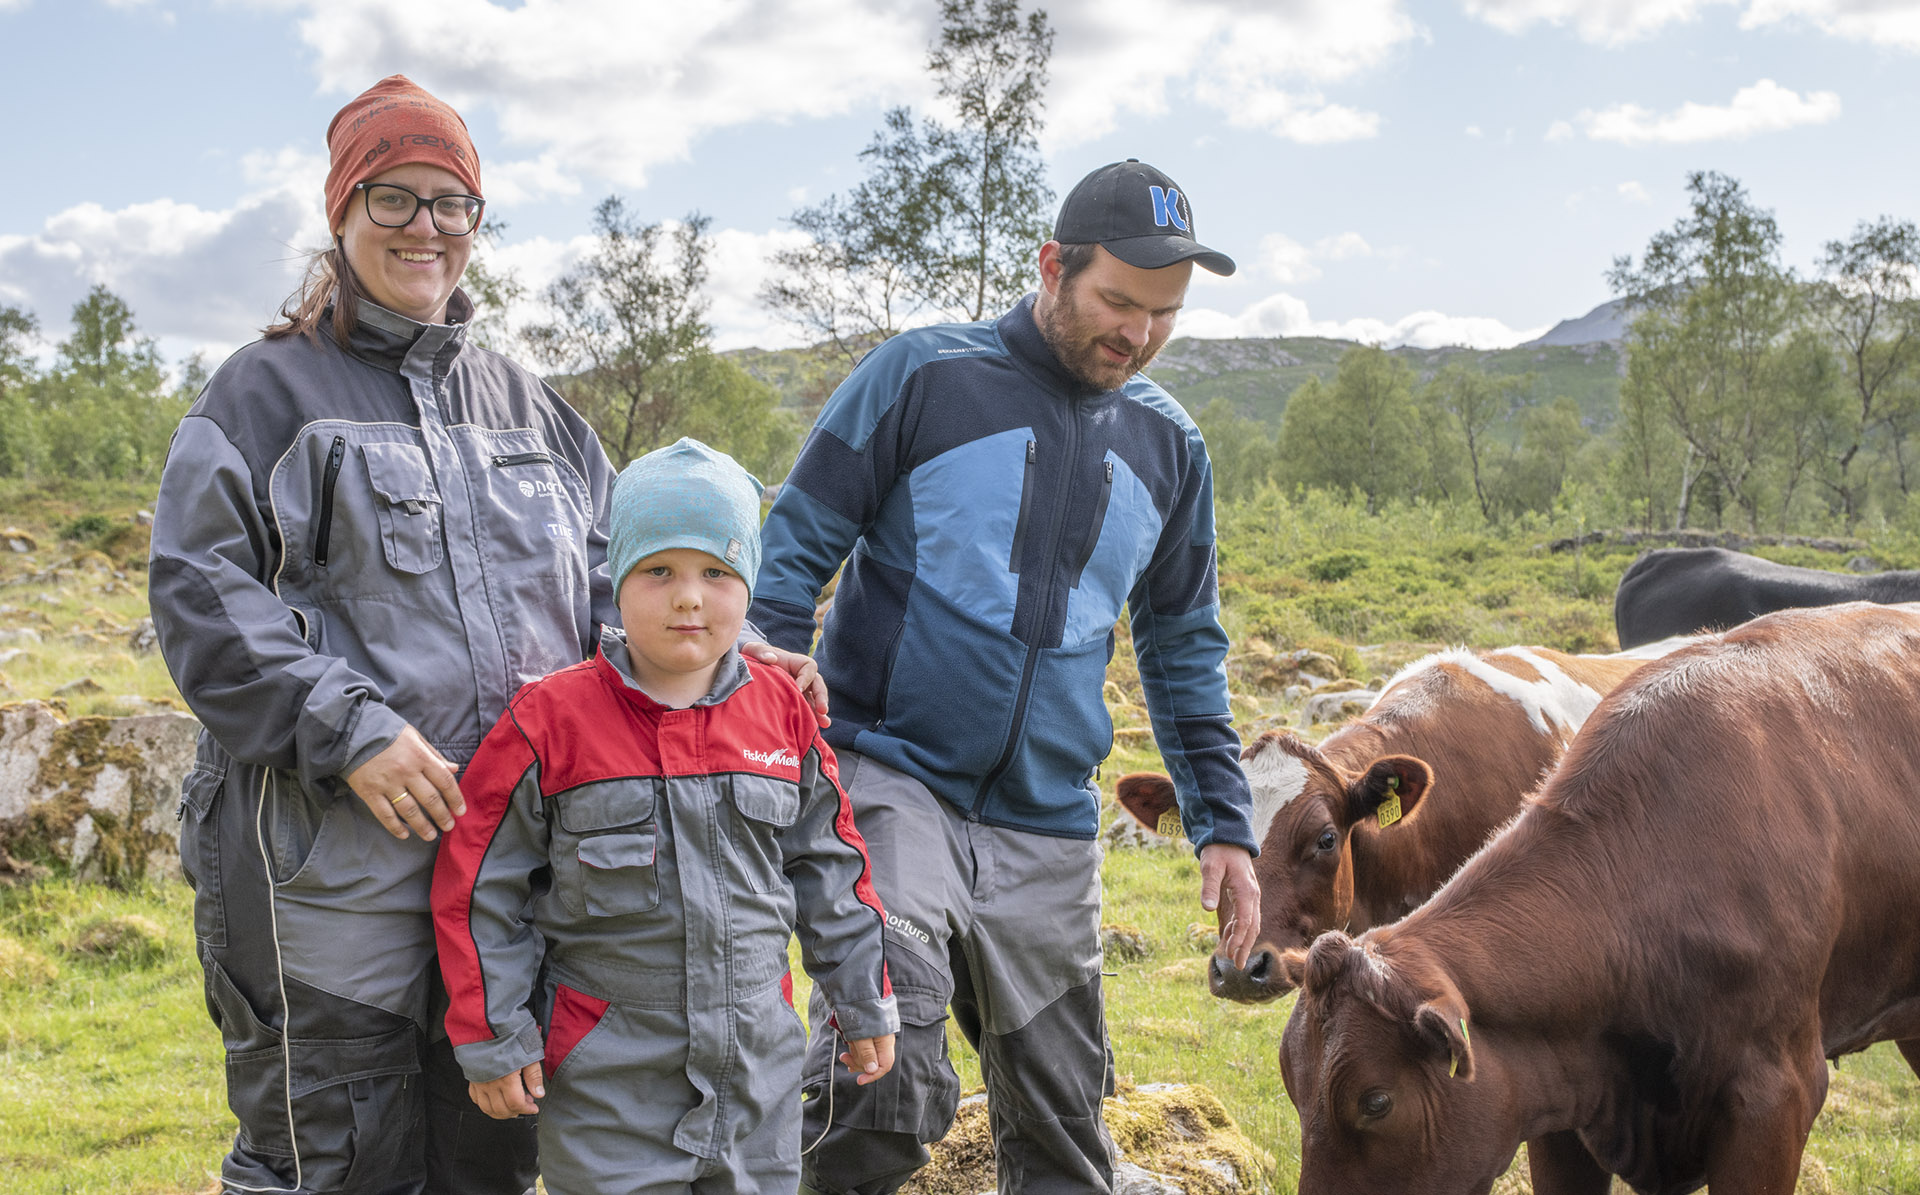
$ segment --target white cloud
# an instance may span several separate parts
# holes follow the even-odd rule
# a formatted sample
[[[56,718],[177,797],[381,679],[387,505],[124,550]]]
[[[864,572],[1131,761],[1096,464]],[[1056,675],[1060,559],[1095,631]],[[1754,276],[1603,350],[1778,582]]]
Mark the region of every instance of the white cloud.
[[[1478,125],[1468,125],[1464,131],[1466,136],[1476,139],[1480,139],[1484,137],[1484,133]]]
[[[1616,191],[1618,195],[1629,202],[1636,203],[1645,203],[1650,202],[1650,195],[1644,186],[1636,180],[1631,180],[1618,184]]]
[[[1589,138],[1634,146],[1649,144],[1678,144],[1740,139],[1801,126],[1827,123],[1839,117],[1842,103],[1835,92],[1808,92],[1804,96],[1763,78],[1755,84],[1737,91],[1728,105],[1718,106],[1689,102],[1662,116],[1633,103],[1623,103],[1600,111],[1583,111],[1578,118]]]
[[[1279,7],[1261,0],[1200,0],[1182,5],[1178,22],[1165,20],[1166,8],[1159,0],[1111,0],[1099,5],[1060,6],[1051,12],[1058,33],[1048,103],[1048,145],[1068,145],[1106,135],[1128,115],[1155,116],[1169,111],[1169,93],[1182,93],[1220,112],[1236,127],[1263,129],[1291,141],[1319,143],[1372,137],[1379,128],[1379,116],[1327,101],[1320,87],[1355,77],[1385,62],[1400,46],[1424,34],[1398,0],[1304,0]]]
[[[1320,238],[1310,246],[1304,245],[1281,233],[1269,233],[1262,237],[1257,254],[1257,265],[1272,279],[1284,285],[1310,281],[1319,277],[1323,272],[1315,262],[1346,260],[1351,258],[1373,256],[1375,251],[1361,235],[1352,231]]]
[[[1777,23],[1807,23],[1832,36],[1920,52],[1920,4],[1910,0],[1751,0],[1740,22],[1744,29]]]
[[[1315,254],[1329,260],[1343,260],[1374,255],[1374,251],[1371,245],[1357,233],[1349,231],[1335,236],[1322,238],[1315,243]]]
[[[1243,309],[1237,316],[1204,307],[1181,313],[1176,335],[1206,338],[1318,336],[1396,347],[1404,345],[1422,348],[1461,346],[1482,349],[1511,347],[1542,334],[1547,329],[1514,330],[1495,318],[1451,316],[1432,311],[1415,312],[1390,323],[1373,317],[1337,321],[1313,319],[1304,300],[1278,292]]]
[[[1572,27],[1583,41],[1613,47],[1654,34],[1669,24],[1691,21],[1703,9],[1713,4],[1730,4],[1736,0],[1465,0],[1466,12],[1509,34],[1519,34],[1539,23]]]
[[[907,0],[746,0],[723,4],[657,5],[618,0],[530,0],[511,11],[480,0],[395,5],[386,0],[302,0],[301,36],[314,53],[321,88],[348,98],[385,74],[402,71],[463,111],[493,110],[505,143],[492,153],[515,152],[556,173],[554,188],[578,187],[577,174],[590,174],[626,186],[642,186],[653,166],[682,159],[707,132],[746,124],[829,117],[874,104],[923,98],[927,87],[923,68],[933,8]],[[512,184],[527,189],[531,180],[522,173]]]
[[[770,271],[769,259],[776,250],[803,245],[806,235],[786,228],[759,233],[730,228],[710,230],[709,277],[705,293],[709,302],[708,319],[714,329],[714,348],[723,351],[746,347],[776,348],[798,346],[802,338],[761,304],[756,295]],[[582,234],[560,242],[539,236],[487,250],[490,265],[513,272],[527,293],[516,311],[510,312],[516,327],[545,318],[541,297],[547,286],[596,247],[594,236]],[[678,222],[666,221],[670,229]]]
[[[704,134],[740,125],[830,117],[892,103],[924,104],[933,97],[924,65],[937,7],[919,0],[738,0],[725,4],[662,6],[619,0],[531,0],[511,11],[481,0],[395,5],[386,0],[292,0],[323,89],[345,99],[388,72],[403,71],[464,111],[492,110],[509,151],[557,172],[556,188],[575,185],[582,174],[640,187],[657,165],[686,158]],[[1372,137],[1379,129],[1379,115],[1328,100],[1321,89],[1381,65],[1398,47],[1423,34],[1398,0],[1298,0],[1279,9],[1263,0],[1192,0],[1169,22],[1163,0],[1110,0],[1105,4],[1060,6],[1050,14],[1057,33],[1048,89],[1046,146],[1053,150],[1103,136],[1129,117],[1164,115],[1173,95],[1218,110],[1230,123],[1310,144]],[[290,0],[250,0],[257,5],[287,6]]]
[[[1618,46],[1656,34],[1668,26],[1697,19],[1707,8],[1745,5],[1738,19],[1741,28],[1752,29],[1775,24],[1807,24],[1831,36],[1920,52],[1920,4],[1912,0],[1465,0],[1466,12],[1510,34],[1521,34],[1536,25],[1570,26],[1582,40],[1599,45]]]
[[[249,156],[242,171],[259,185],[228,210],[212,211],[164,198],[112,210],[87,202],[52,215],[37,233],[0,238],[0,300],[34,311],[49,337],[63,339],[68,313],[93,285],[104,284],[127,302],[142,333],[156,337],[171,356],[203,349],[216,359],[255,335],[298,283],[309,250],[327,242],[311,157],[291,151]]]
[[[1257,258],[1259,265],[1267,275],[1284,284],[1303,282],[1319,277],[1321,271],[1312,262],[1312,253],[1308,247],[1281,233],[1270,233],[1262,237]]]
[[[1574,128],[1568,121],[1554,121],[1549,127],[1545,135],[1545,140],[1549,142],[1568,140],[1575,136]]]

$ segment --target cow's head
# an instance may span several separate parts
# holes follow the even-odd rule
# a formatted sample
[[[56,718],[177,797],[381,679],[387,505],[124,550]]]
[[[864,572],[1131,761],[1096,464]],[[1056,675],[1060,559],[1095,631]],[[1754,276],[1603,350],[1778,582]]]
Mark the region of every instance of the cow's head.
[[[1348,927],[1354,895],[1351,835],[1358,824],[1371,821],[1394,833],[1415,815],[1434,778],[1430,767],[1417,758],[1393,754],[1373,760],[1361,773],[1346,772],[1312,745],[1288,732],[1267,732],[1244,748],[1242,760],[1253,794],[1254,833],[1262,848],[1254,866],[1263,896],[1261,941],[1246,970],[1238,973],[1216,956],[1209,984],[1216,995],[1237,1000],[1269,1000],[1293,989],[1277,959],[1278,951],[1309,945],[1319,934]]]
[[[1279,965],[1279,952],[1291,947],[1306,947],[1320,932],[1347,927],[1353,899],[1350,835],[1355,825],[1370,819],[1394,827],[1413,816],[1434,778],[1425,762],[1409,756],[1384,756],[1357,775],[1345,772],[1309,743],[1288,732],[1268,731],[1243,749],[1242,760],[1253,793],[1253,836],[1262,848],[1253,865],[1261,888],[1262,925],[1257,944],[1244,969],[1217,952],[1209,965],[1209,986],[1214,995],[1247,1003],[1276,999],[1294,988]],[[1142,823],[1153,828],[1175,805],[1173,785],[1162,775],[1137,772],[1120,780],[1117,799]],[[1398,822],[1390,815],[1397,797]]]
[[[1280,1058],[1284,1083],[1300,1117],[1302,1169],[1297,1189],[1330,1195],[1349,1195],[1386,1190],[1421,1195],[1485,1193],[1511,1163],[1520,1143],[1497,1051],[1473,1043],[1470,1010],[1442,967],[1414,958],[1400,964],[1375,947],[1373,934],[1357,942],[1335,931],[1319,937],[1309,950],[1288,950],[1279,961],[1301,990],[1283,1035]]]

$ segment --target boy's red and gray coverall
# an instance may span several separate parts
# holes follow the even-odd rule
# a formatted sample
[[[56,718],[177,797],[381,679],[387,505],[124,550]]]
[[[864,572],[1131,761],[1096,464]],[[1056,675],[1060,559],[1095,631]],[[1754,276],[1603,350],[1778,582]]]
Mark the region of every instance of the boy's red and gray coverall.
[[[791,1007],[787,944],[797,927],[805,968],[830,1000],[844,1038],[859,1039],[895,1032],[899,1022],[882,957],[883,914],[831,751],[819,737],[812,712],[786,675],[729,651],[708,696],[689,709],[664,708],[632,684],[621,633],[607,629],[597,657],[532,683],[517,694],[460,779],[469,810],[442,842],[432,890],[435,924],[451,1005],[445,1024],[469,1080],[486,1082],[543,1060],[546,1088],[539,1119],[542,1172],[549,1192],[613,1193],[682,1185],[704,1192],[792,1192],[797,1186],[803,1025]]]

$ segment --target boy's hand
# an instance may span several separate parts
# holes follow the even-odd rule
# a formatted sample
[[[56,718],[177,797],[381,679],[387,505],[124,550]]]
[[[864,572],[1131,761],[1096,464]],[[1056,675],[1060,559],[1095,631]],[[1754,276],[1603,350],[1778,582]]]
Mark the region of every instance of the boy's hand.
[[[485,1083],[469,1083],[469,1091],[473,1102],[492,1118],[505,1119],[538,1113],[535,1099],[544,1097],[542,1064],[534,1061],[521,1069]]]
[[[819,726],[824,728],[832,724],[828,713],[828,693],[824,680],[820,677],[817,664],[811,656],[786,651],[764,643],[748,643],[743,651],[759,661],[777,666],[788,672],[803,695],[812,704]]]
[[[856,1084],[865,1085],[881,1078],[891,1070],[895,1060],[895,1035],[890,1033],[881,1036],[847,1041],[848,1050],[840,1055],[840,1061],[856,1074]]]

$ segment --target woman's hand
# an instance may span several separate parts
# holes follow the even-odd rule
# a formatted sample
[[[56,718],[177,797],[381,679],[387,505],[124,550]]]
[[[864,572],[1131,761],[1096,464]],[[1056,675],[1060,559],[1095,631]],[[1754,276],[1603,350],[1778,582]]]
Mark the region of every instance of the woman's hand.
[[[763,662],[780,667],[789,673],[805,698],[812,704],[820,728],[832,725],[828,712],[828,692],[824,680],[820,677],[817,665],[812,657],[801,653],[788,652],[764,643],[755,642],[744,645],[743,653]]]
[[[400,840],[410,837],[409,830],[427,841],[435,840],[439,831],[452,830],[456,818],[464,814],[466,807],[455,778],[453,766],[409,724],[389,746],[347,775],[346,781],[386,830]]]

